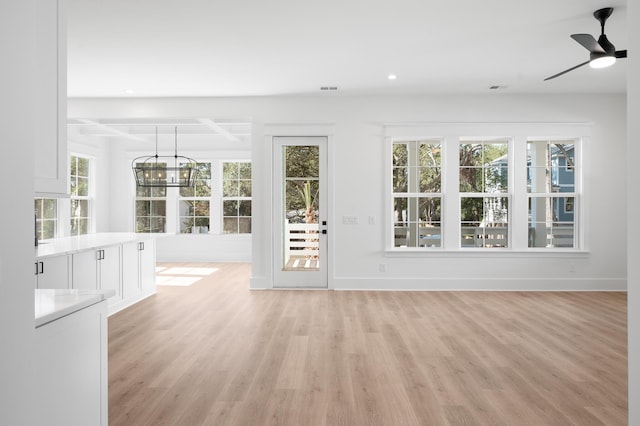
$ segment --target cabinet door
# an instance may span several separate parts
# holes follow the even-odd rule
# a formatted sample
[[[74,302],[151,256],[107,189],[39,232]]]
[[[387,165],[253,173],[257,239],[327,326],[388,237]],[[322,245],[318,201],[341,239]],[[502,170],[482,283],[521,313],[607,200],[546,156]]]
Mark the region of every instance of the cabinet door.
[[[155,271],[156,265],[155,240],[146,240],[142,242],[140,253],[140,284],[143,292],[155,288]]]
[[[38,383],[34,390],[37,407],[38,425],[107,425],[107,321],[106,304],[101,302],[37,328],[35,332],[34,368]]]
[[[80,252],[73,254],[73,273],[72,288],[77,289],[89,289],[94,290],[98,289],[97,264],[98,253],[94,250],[90,250],[86,251]]]
[[[36,46],[37,51],[35,57],[38,64],[38,71],[35,90],[38,96],[34,120],[37,124],[36,128],[35,159],[35,192],[43,194],[68,194],[68,185],[66,121],[66,0],[36,0],[37,19]]]
[[[70,274],[69,267],[69,255],[61,255],[37,260],[37,288],[42,289],[66,289],[70,288],[69,281]]]
[[[122,296],[120,282],[120,246],[112,246],[102,249],[102,254],[98,262],[99,270],[99,288],[103,290],[114,290],[116,294],[108,299],[109,304],[117,303],[122,300]]]
[[[130,298],[139,294],[141,290],[140,288],[139,273],[139,258],[138,243],[127,243],[122,245],[122,296],[124,300]]]

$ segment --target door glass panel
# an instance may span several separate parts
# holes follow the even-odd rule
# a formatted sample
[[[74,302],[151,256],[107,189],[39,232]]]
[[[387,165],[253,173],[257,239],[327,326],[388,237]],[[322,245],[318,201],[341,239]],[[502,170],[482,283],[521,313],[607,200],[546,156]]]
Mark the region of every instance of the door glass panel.
[[[283,201],[283,256],[282,271],[318,271],[320,263],[319,238],[320,223],[319,210],[319,196],[320,192],[319,171],[320,158],[318,146],[283,146]]]

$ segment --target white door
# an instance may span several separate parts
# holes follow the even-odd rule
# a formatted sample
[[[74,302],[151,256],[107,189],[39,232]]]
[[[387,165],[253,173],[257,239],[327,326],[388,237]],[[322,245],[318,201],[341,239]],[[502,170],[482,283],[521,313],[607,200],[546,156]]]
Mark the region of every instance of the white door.
[[[274,172],[273,176],[274,202],[274,288],[327,288],[327,186],[326,182],[327,160],[327,137],[287,137],[273,137]]]

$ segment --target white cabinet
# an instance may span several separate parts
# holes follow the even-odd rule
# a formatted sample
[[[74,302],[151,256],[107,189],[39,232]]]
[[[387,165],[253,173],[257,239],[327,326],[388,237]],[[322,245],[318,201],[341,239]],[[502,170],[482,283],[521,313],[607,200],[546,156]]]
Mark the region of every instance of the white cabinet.
[[[140,264],[140,287],[143,292],[147,292],[151,290],[155,291],[155,281],[156,275],[155,271],[156,265],[156,259],[155,240],[147,240],[139,242]]]
[[[38,424],[55,426],[80,425],[107,425],[108,416],[107,411],[108,386],[107,377],[107,304],[103,301],[36,328],[35,334],[36,344],[34,355],[35,369],[38,385],[34,389],[37,405]]]
[[[135,297],[141,292],[140,283],[140,256],[139,252],[140,242],[130,242],[122,245],[122,295],[125,300]]]
[[[35,268],[36,288],[43,289],[66,289],[70,288],[70,255],[60,255],[39,259],[35,263]]]
[[[72,286],[74,289],[109,290],[114,290],[116,294],[108,299],[109,306],[122,301],[122,295],[120,281],[120,245],[101,248],[96,250],[91,250],[75,253],[73,255],[73,277]]]
[[[125,300],[132,297],[137,297],[141,294],[144,298],[151,293],[155,292],[155,269],[156,263],[155,240],[144,240],[139,242],[123,244],[122,246],[123,254],[122,258],[123,284],[123,297]]]
[[[68,163],[66,127],[67,115],[66,108],[67,84],[66,61],[66,0],[36,0],[37,21],[36,44],[37,53],[35,57],[38,69],[35,91],[38,95],[34,121],[36,130],[35,155],[35,193],[42,195],[68,194]]]

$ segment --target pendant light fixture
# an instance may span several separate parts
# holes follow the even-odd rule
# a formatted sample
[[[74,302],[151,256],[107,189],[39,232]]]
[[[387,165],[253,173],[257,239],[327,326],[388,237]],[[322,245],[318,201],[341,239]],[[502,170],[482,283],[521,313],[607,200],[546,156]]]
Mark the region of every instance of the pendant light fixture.
[[[190,158],[178,155],[177,144],[177,126],[175,126],[174,151],[174,156],[166,156],[158,155],[158,128],[156,125],[156,148],[155,155],[137,157],[132,162],[132,168],[136,182],[137,187],[194,187],[197,173],[196,161]]]

